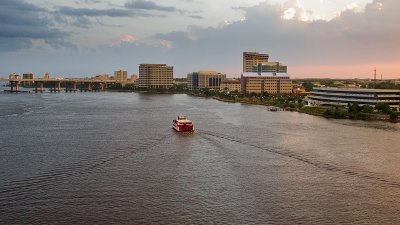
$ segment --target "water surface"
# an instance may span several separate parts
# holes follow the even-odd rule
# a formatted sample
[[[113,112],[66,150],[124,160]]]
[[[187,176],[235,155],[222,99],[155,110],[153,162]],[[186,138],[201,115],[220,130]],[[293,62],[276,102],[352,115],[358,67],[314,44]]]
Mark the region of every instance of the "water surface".
[[[155,95],[128,93],[8,94],[0,93],[0,224],[226,224],[400,224],[400,125],[385,123],[326,119],[292,112],[270,112],[263,106],[224,103],[209,99],[197,98],[184,95]],[[180,113],[184,113],[196,123],[197,131],[193,134],[177,134],[171,128],[171,120]]]

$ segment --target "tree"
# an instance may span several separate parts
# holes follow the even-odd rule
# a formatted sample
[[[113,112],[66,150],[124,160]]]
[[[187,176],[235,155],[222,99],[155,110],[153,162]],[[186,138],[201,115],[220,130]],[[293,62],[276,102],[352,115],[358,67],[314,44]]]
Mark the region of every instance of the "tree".
[[[305,81],[303,84],[304,87],[307,92],[308,92],[312,91],[314,87],[313,83],[309,81]]]
[[[398,118],[398,114],[395,112],[391,112],[390,115],[390,121],[394,123],[395,122],[396,122]]]
[[[351,113],[359,113],[361,111],[361,107],[356,103],[354,104],[349,104],[348,107],[348,112]]]
[[[325,110],[324,115],[326,117],[332,117],[334,113],[332,109],[329,108]]]
[[[392,111],[389,105],[390,104],[384,103],[377,103],[375,107],[376,110],[385,114],[390,114]]]
[[[373,107],[367,105],[363,105],[361,108],[361,112],[366,113],[373,113],[374,109]]]

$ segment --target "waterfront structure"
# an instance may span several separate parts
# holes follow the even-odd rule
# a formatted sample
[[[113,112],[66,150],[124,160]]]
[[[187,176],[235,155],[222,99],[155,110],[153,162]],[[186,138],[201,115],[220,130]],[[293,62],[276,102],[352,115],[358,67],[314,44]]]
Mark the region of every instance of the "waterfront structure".
[[[265,93],[272,94],[292,94],[292,81],[287,73],[257,73],[251,72],[253,73],[243,73],[241,77],[241,89],[244,94],[256,93],[257,94]]]
[[[140,64],[139,67],[139,87],[146,88],[155,88],[168,89],[172,87],[173,85],[173,66],[169,66],[165,64]]]
[[[198,89],[209,89],[218,90],[220,89],[220,85],[222,80],[226,79],[226,74],[223,74],[215,71],[211,71],[201,70],[203,71],[194,72],[190,74],[187,75],[188,88],[189,90]]]
[[[400,90],[378,89],[357,89],[335,88],[315,88],[308,97],[308,102],[309,106],[319,105],[338,106],[346,106],[349,104],[357,104],[361,106],[366,105],[370,106],[374,106],[379,103],[384,103],[388,104],[392,108],[399,108],[400,102]]]
[[[35,76],[33,73],[26,73],[22,75],[22,79],[29,80],[33,80]],[[24,81],[23,83],[22,81],[22,86],[29,87],[33,85],[33,81]]]
[[[12,79],[21,79],[21,76],[15,73],[13,73],[9,75],[9,79],[11,80]]]
[[[231,91],[229,92],[236,91],[241,92],[241,81],[237,79],[226,79],[221,81],[220,90]]]
[[[128,71],[118,70],[120,71],[115,71],[114,74],[114,79],[118,81],[124,81],[128,79],[127,72]]]
[[[269,55],[267,54],[261,54],[257,52],[244,52],[243,55],[243,71],[244,73],[251,72],[257,72],[257,69],[254,68],[254,66],[258,66],[259,64],[268,63],[269,57]]]
[[[62,84],[65,88],[65,92],[73,92],[78,91],[78,84],[80,91],[102,91],[115,84],[120,84],[123,86],[127,84],[134,84],[134,82],[128,81],[118,81],[110,79],[106,80],[99,80],[94,78],[90,79],[86,78],[54,78],[42,79],[38,78],[30,79],[22,79],[21,76],[15,74],[11,74],[8,79],[10,86],[10,92],[20,92],[20,87],[23,82],[33,82],[34,92],[44,92],[45,85],[49,87],[50,92],[60,92]]]

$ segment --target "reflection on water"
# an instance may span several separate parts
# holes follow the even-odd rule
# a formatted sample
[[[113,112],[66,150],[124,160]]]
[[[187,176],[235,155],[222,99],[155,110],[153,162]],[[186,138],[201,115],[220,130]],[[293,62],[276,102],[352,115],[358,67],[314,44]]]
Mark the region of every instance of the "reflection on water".
[[[339,120],[330,120],[292,112],[270,112],[265,107],[224,103],[209,99],[195,98],[184,95],[151,95],[128,93],[66,93],[55,94],[46,93],[42,94],[0,94],[0,224],[147,224],[151,223],[162,224],[325,224],[329,223],[364,224],[396,224],[400,222],[400,176],[397,172],[400,168],[400,154],[397,147],[400,143],[399,125],[386,123]],[[195,122],[197,130],[194,134],[178,134],[171,129],[171,120],[180,113],[184,113]]]

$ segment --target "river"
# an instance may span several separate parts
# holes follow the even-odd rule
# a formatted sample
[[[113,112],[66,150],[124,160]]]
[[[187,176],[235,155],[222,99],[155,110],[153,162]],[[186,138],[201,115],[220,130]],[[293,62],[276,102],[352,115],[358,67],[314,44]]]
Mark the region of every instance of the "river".
[[[271,112],[262,106],[218,102],[214,100],[181,95],[156,95],[132,93],[116,93],[103,92],[99,93],[16,94],[0,93],[0,224],[400,224],[400,125],[380,122],[369,122],[327,119],[294,112]],[[180,113],[186,114],[195,124],[197,129],[194,134],[178,134],[171,129],[171,121]]]

